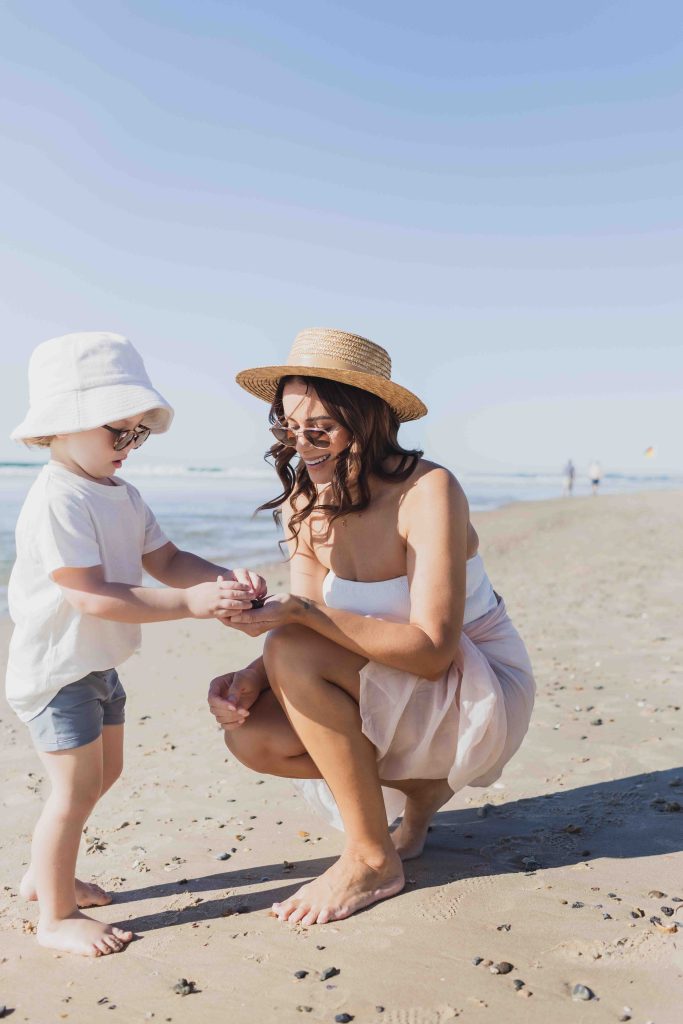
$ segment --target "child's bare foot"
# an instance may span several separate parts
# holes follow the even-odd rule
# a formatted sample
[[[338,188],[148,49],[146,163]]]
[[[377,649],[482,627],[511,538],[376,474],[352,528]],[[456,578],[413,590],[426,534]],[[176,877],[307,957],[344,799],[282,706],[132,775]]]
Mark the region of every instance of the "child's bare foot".
[[[450,798],[453,794],[446,780],[429,780],[416,785],[407,800],[402,820],[391,836],[395,849],[403,861],[420,856],[423,851],[430,823],[433,816]]]
[[[84,908],[109,905],[112,901],[112,896],[95,883],[88,883],[75,879],[75,893],[76,903],[79,908]],[[32,901],[37,900],[37,891],[34,883],[32,869],[28,869],[20,884],[20,893],[23,898]]]
[[[95,920],[76,910],[67,918],[48,923],[39,922],[37,930],[38,943],[46,947],[85,956],[99,956],[122,951],[133,938],[133,932]]]
[[[377,901],[393,896],[403,889],[405,880],[400,859],[393,853],[386,854],[371,863],[350,851],[344,853],[335,864],[314,881],[303,886],[291,897],[282,903],[273,904],[273,912],[281,921],[300,922],[304,925],[323,924],[348,917],[357,911]]]

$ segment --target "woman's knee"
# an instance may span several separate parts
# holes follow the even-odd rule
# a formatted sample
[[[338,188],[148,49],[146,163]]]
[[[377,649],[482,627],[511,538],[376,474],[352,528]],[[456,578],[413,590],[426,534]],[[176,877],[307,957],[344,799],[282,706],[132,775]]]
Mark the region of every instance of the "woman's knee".
[[[301,665],[302,651],[309,650],[315,635],[305,627],[294,625],[286,625],[273,630],[267,635],[263,652],[264,665],[272,686],[273,678],[276,683],[283,670],[288,670],[294,664]]]
[[[273,766],[277,758],[277,754],[267,736],[256,730],[248,731],[246,726],[241,726],[236,729],[230,730],[224,730],[224,741],[226,746],[237,760],[246,767],[256,772],[268,774]]]

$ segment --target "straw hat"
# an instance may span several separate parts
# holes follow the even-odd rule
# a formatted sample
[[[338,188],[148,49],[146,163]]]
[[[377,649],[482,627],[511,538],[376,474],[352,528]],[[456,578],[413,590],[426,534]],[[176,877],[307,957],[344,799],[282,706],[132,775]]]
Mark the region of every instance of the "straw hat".
[[[108,332],[80,332],[53,338],[39,345],[32,354],[29,363],[29,388],[30,408],[22,423],[13,430],[11,437],[16,440],[60,434],[76,433],[135,416],[145,414],[145,424],[154,434],[167,431],[173,418],[173,410],[163,396],[153,388],[141,357],[130,341],[120,335]]]
[[[330,328],[308,328],[297,334],[286,365],[258,367],[242,371],[235,376],[237,383],[252,394],[270,403],[274,400],[279,380],[285,376],[300,376],[319,377],[347,384],[372,393],[385,400],[402,422],[418,419],[427,413],[427,407],[415,394],[391,380],[391,358],[384,348],[361,336]]]

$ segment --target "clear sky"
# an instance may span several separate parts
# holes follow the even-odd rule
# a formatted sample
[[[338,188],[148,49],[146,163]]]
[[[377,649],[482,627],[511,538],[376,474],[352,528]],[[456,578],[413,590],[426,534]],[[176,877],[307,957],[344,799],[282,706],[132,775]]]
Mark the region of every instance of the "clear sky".
[[[440,2],[281,0],[139,0],[96,5],[88,0],[5,0],[0,9],[0,211],[2,429],[0,459],[24,456],[6,437],[25,412],[27,355],[39,341],[72,330],[108,329],[127,334],[143,353],[153,378],[178,411],[170,435],[149,441],[146,454],[254,465],[267,442],[265,406],[232,383],[237,369],[284,360],[295,332],[305,326],[336,326],[367,335],[390,349],[396,377],[430,405],[429,418],[406,428],[406,439],[457,469],[559,469],[570,455],[581,468],[598,456],[608,471],[683,472],[683,12],[677,0]]]

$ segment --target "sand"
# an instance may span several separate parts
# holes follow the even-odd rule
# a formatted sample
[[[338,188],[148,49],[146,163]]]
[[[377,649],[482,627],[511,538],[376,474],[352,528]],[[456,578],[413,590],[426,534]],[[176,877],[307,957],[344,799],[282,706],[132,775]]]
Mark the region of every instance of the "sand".
[[[683,894],[683,771],[681,767],[683,504],[679,492],[513,505],[475,518],[488,571],[529,645],[540,689],[528,739],[499,782],[488,789],[459,792],[436,819],[423,857],[409,864],[405,892],[344,922],[307,929],[278,923],[266,909],[331,863],[341,848],[341,836],[314,818],[286,781],[256,776],[229,757],[204,701],[210,677],[248,662],[261,644],[208,621],[145,626],[143,650],[121,668],[128,692],[127,765],[123,778],[97,808],[87,830],[78,870],[115,891],[115,904],[92,913],[104,920],[124,922],[141,937],[122,954],[91,961],[40,949],[31,934],[38,910],[16,893],[46,783],[25,730],[3,702],[0,712],[2,775],[0,1000],[19,1022],[192,1021],[204,1022],[329,1021],[346,1012],[358,1023],[441,1024],[449,1020],[575,1022],[624,1020],[670,1024],[679,1018],[683,981]],[[197,991],[183,998],[172,989],[180,977],[194,982]],[[571,997],[577,983],[589,987],[596,997],[584,1002]],[[485,961],[512,963],[508,974],[493,974]],[[341,972],[325,981],[319,975],[331,966]],[[10,624],[3,623],[2,648],[5,652]]]

